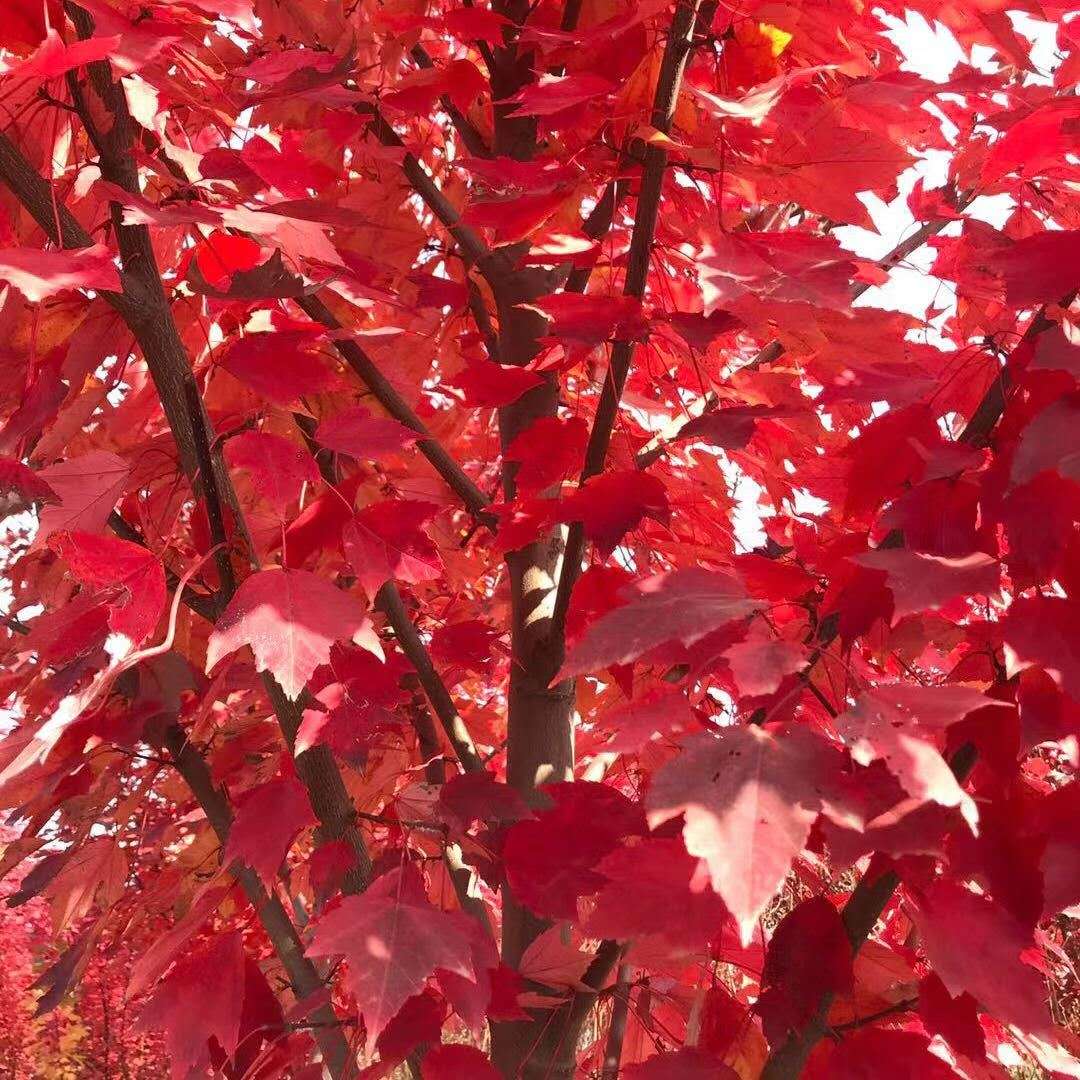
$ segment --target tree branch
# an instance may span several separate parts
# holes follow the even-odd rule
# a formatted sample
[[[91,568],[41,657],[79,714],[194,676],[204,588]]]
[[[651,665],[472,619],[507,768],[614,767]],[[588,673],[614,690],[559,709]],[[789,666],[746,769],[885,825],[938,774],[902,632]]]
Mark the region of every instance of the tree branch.
[[[600,944],[582,979],[588,990],[575,992],[569,1007],[568,1030],[576,1035],[590,1010],[596,1002],[596,994],[604,985],[623,957],[626,947],[615,940],[605,939]]]
[[[195,592],[189,585],[183,589],[182,600],[184,605],[210,622],[214,622],[218,614],[216,599],[212,596]],[[148,549],[149,547],[141,533],[117,512],[112,511],[107,521],[109,528],[120,538]],[[170,594],[174,594],[180,585],[180,578],[166,567],[165,572],[166,586]]]
[[[342,890],[347,893],[361,893],[371,878],[371,862],[356,822],[356,813],[330,750],[324,746],[313,746],[295,758],[295,770],[308,791],[309,799],[318,819],[321,838],[325,840],[343,840],[355,854],[355,864],[346,874]],[[288,746],[293,748],[302,717],[305,700],[290,701],[273,678],[265,672],[262,677],[265,690]],[[180,598],[186,606],[213,623],[220,612],[213,598],[194,593],[187,587]],[[107,522],[118,536],[150,550],[141,534],[117,513],[113,512]],[[179,584],[175,574],[166,570],[166,580],[170,593],[174,593]]]
[[[583,223],[582,230],[590,239],[598,241],[606,236],[613,224],[615,211],[625,196],[628,186],[626,179],[618,178],[608,184],[596,205]],[[701,4],[695,21],[693,46],[699,44],[702,33],[707,33],[711,27],[718,5],[718,0],[705,0]],[[572,270],[564,291],[584,294],[595,265],[589,266]],[[567,0],[564,8],[562,29],[567,32],[576,29],[581,10],[581,0]],[[624,164],[620,155],[619,168]]]
[[[639,299],[644,298],[668,155],[663,145],[650,144],[646,149],[623,295]],[[653,127],[665,134],[670,131],[685,68],[693,47],[698,0],[680,0],[675,12],[656,87],[652,117]],[[619,404],[635,351],[635,341],[621,340],[613,345],[608,371],[590,433],[580,480],[582,484],[603,470]],[[551,624],[552,641],[561,641],[571,592],[580,574],[584,545],[584,527],[580,521],[569,527]]]
[[[316,968],[304,953],[304,946],[291,919],[278,898],[265,889],[256,872],[246,865],[234,872],[273,945],[297,998],[303,1000],[325,989],[325,985]],[[196,799],[223,848],[227,841],[233,818],[225,795],[214,783],[206,763],[179,726],[173,725],[165,731],[164,743],[176,768]],[[352,1053],[332,1008],[328,1002],[312,1012],[313,1034],[332,1076],[343,1079],[346,1075]]]
[[[898,875],[892,869],[875,874],[876,855],[843,909],[842,916],[853,950],[857,952],[870,933],[900,883]],[[802,1029],[792,1033],[788,1040],[772,1053],[761,1075],[761,1080],[796,1080],[812,1048],[826,1031],[826,1019],[833,995],[823,995],[812,1017]],[[1003,414],[1010,377],[1007,363],[988,389],[958,438],[958,442],[976,445],[984,445]],[[966,744],[953,757],[949,765],[959,783],[964,781],[975,764],[977,753],[974,745]],[[1047,316],[1044,308],[1039,308],[1013,353],[1055,325]],[[903,533],[894,529],[879,546],[898,546],[903,543]],[[1062,306],[1068,307],[1076,296],[1072,293],[1062,300]]]
[[[448,738],[464,771],[483,770],[483,762],[445,684],[439,675],[429,653],[407,612],[399,589],[393,580],[389,580],[381,587],[374,600],[374,606],[385,615],[405,656],[413,666],[417,679]],[[320,454],[314,437],[315,424],[309,417],[296,413],[293,417],[319,464],[320,473],[327,484],[334,485],[337,481],[336,471],[332,463],[333,457]],[[431,718],[421,706],[409,713],[426,757],[430,757],[437,749]],[[442,783],[440,767],[440,778],[428,780],[433,783]]]
[[[76,250],[93,246],[95,241],[68,210],[60,203],[54,204],[50,186],[3,131],[0,131],[0,179],[32,217],[49,239],[59,247]],[[102,290],[100,294],[112,307],[125,317],[130,314],[131,307],[126,294],[133,287],[122,269],[120,275],[124,292]]]
[[[859,952],[901,882],[899,876],[892,869],[876,872],[873,861],[845,904],[841,916],[853,953]],[[811,1050],[827,1031],[827,1018],[834,996],[830,991],[822,995],[810,1020],[770,1054],[758,1080],[798,1080]],[[976,749],[968,743],[956,753],[950,763],[954,775],[961,784],[969,774],[976,760]]]
[[[477,521],[493,528],[498,521],[488,509],[490,501],[469,477],[441,443],[433,437],[424,423],[385,377],[363,349],[351,339],[334,339],[334,347],[376,399],[392,417],[419,435],[418,447]],[[297,303],[309,317],[331,330],[342,330],[342,324],[324,303],[316,295],[297,298]]]
[[[570,33],[576,30],[578,25],[583,4],[583,0],[566,0],[560,24],[560,30],[565,33]]]
[[[123,265],[123,301],[114,304],[140,345],[179,452],[182,467],[194,490],[202,490],[209,515],[225,520],[219,497],[224,496],[240,529],[244,523],[227,470],[210,449],[210,426],[165,293],[148,229],[140,225],[124,225],[120,205],[112,203],[113,224]],[[308,762],[298,766],[317,816],[323,808],[328,819],[320,819],[325,835],[346,840],[357,855],[356,885],[365,880],[371,865],[336,763],[326,747],[312,747]],[[69,227],[67,213],[54,213],[50,187],[7,138],[0,133],[0,177],[55,243],[84,247],[89,238],[83,230]],[[99,162],[103,177],[130,192],[137,193],[139,179],[130,150],[133,126],[123,90],[113,80],[107,61],[100,61],[88,66],[93,87],[113,116],[107,136],[96,135],[106,149]],[[68,12],[83,38],[93,34],[93,22],[83,9],[69,3]],[[285,712],[274,710],[286,739],[299,722],[291,702]],[[231,598],[228,576],[222,582],[221,606]],[[74,104],[92,128],[95,124],[78,98]],[[343,806],[332,805],[334,798],[347,800]],[[192,422],[196,411],[202,423]],[[270,695],[284,702],[284,694]]]
[[[201,481],[208,520],[218,535],[214,542],[225,543],[223,502],[228,504],[239,531],[247,536],[243,515],[223,459],[212,451],[212,431],[165,293],[148,229],[142,225],[124,225],[122,206],[112,203],[113,222],[123,265],[131,278],[141,283],[144,300],[131,327],[140,344],[181,454],[184,469],[194,487]],[[355,863],[346,876],[345,890],[353,893],[362,891],[370,880],[371,861],[355,817],[355,810],[330,749],[315,745],[296,759],[296,768],[318,820],[322,840],[343,840],[354,854]],[[133,125],[123,88],[113,80],[107,61],[89,64],[90,79],[114,121],[107,135],[98,139],[105,148],[99,162],[103,177],[134,194],[138,194],[138,172],[131,152]],[[273,678],[264,673],[263,683],[287,744],[292,748],[303,713],[299,703],[290,701]],[[226,552],[222,572],[221,607],[226,606],[235,591],[235,580]],[[67,4],[81,38],[93,35],[93,21],[83,9]],[[74,102],[89,131],[95,126],[84,103]],[[248,550],[254,557],[254,549],[248,538]]]
[[[582,230],[586,236],[595,241],[601,240],[610,230],[614,221],[615,213],[625,194],[628,187],[627,180],[618,179],[610,182],[605,188],[593,209],[582,224]],[[572,269],[567,279],[564,292],[580,294],[584,294],[596,263],[587,266]]]
[[[229,552],[222,505],[202,403],[196,383],[193,378],[185,382],[185,400],[194,438],[194,443],[200,478],[205,494],[205,504],[211,541],[215,549],[215,563],[223,589],[220,598],[231,597],[237,587]]]
[[[394,582],[388,581],[379,591],[376,597],[376,605],[386,616],[403,651],[414,667],[421,685],[465,772],[483,771],[484,765],[444,683],[435,669],[429,654],[405,609],[401,594]]]
[[[439,98],[441,108],[449,117],[463,144],[472,155],[479,158],[491,158],[491,152],[480,132],[446,94]],[[418,67],[426,70],[435,67],[434,61],[421,44],[416,44],[410,49],[410,54]]]
[[[919,998],[909,998],[854,1020],[839,1024],[831,1025],[829,1031],[836,1033],[840,1033],[859,1029],[896,1014],[910,1011],[918,1007]]]
[[[614,996],[602,1068],[601,1080],[617,1080],[619,1075],[628,1016],[630,989],[630,967],[623,963],[619,968],[616,984],[616,992]]]
[[[493,254],[478,234],[462,222],[459,212],[446,197],[416,156],[406,149],[404,142],[374,104],[365,103],[354,106],[357,112],[370,118],[370,128],[380,142],[385,146],[404,151],[401,166],[406,178],[431,212],[453,237],[466,257],[485,276],[497,281],[499,276],[495,269]]]

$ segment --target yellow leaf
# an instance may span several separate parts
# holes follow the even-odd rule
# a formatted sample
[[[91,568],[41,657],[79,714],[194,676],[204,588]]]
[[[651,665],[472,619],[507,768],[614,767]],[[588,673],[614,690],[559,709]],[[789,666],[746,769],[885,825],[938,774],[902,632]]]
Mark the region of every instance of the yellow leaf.
[[[732,96],[736,90],[759,85],[776,77],[781,70],[777,60],[793,39],[791,34],[770,24],[746,21],[737,23],[733,38],[726,43],[723,54],[722,69],[727,82],[724,92]]]
[[[764,23],[758,23],[758,29],[761,35],[767,39],[770,44],[770,51],[773,58],[777,58],[782,54],[793,39],[793,35],[777,27]]]
[[[651,117],[662,60],[662,51],[658,48],[644,56],[621,90],[617,103],[616,114],[625,114],[640,110],[647,118]],[[697,114],[693,103],[684,87],[678,98],[673,119],[674,125],[688,134],[697,130]]]

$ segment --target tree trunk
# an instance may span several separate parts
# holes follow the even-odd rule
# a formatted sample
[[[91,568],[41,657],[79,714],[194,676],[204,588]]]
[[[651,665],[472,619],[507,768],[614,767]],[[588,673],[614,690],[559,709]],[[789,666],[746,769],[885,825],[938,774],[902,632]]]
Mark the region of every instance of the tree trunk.
[[[531,806],[542,801],[538,786],[573,779],[574,757],[573,732],[574,683],[550,685],[562,664],[564,649],[561,637],[551,638],[551,623],[566,534],[561,527],[539,541],[506,556],[510,582],[512,659],[508,695],[508,781]],[[570,1007],[553,1014],[550,1010],[539,1010],[532,1021],[492,1025],[493,1056],[497,1066],[506,1077],[569,1077],[572,1073],[576,1035],[567,1026]],[[510,274],[499,296],[499,361],[523,367],[537,354],[539,337],[546,332],[546,320],[535,312],[517,306],[551,290],[550,275],[534,270]],[[549,378],[499,413],[500,437],[503,449],[538,419],[557,415],[559,387]],[[503,888],[502,945],[504,963],[515,968],[528,947],[550,924],[519,905],[508,888]],[[504,466],[503,481],[504,497],[512,500],[516,489],[513,466]]]

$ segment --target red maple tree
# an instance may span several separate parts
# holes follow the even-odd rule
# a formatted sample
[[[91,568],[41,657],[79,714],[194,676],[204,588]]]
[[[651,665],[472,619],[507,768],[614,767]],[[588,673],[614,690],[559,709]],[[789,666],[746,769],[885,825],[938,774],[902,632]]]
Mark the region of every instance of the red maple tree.
[[[1067,994],[1078,904],[1080,680],[1080,333],[1074,301],[1080,281],[1080,22],[1060,0],[1018,2],[1056,41],[1046,61],[1004,4],[823,0],[432,0],[8,0],[0,20],[0,498],[8,518],[0,798],[14,826],[0,869],[21,875],[8,903],[45,905],[62,953],[37,976],[46,1010],[106,965],[182,1076],[569,1079],[1004,1077],[1017,1062],[1080,1077]],[[910,71],[889,27],[924,14],[969,55],[940,83]],[[848,239],[903,184],[914,225],[882,259],[855,254]],[[919,315],[889,309],[871,292],[914,258],[942,288]]]

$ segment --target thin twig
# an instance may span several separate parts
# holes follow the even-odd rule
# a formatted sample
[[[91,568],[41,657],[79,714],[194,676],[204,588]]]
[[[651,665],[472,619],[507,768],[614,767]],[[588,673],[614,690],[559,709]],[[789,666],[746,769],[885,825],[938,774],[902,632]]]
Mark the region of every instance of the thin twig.
[[[872,1013],[845,1023],[830,1025],[829,1031],[835,1033],[842,1033],[858,1029],[867,1026],[887,1017],[900,1013],[911,1011],[918,1007],[919,998],[908,998]]]
[[[657,434],[637,452],[635,466],[640,470],[646,469],[662,456],[669,445],[678,441],[682,428],[701,416],[714,411],[719,405],[720,398],[714,392],[704,395],[689,407],[689,414],[674,434],[667,438]],[[893,269],[944,228],[949,222],[943,219],[925,223],[912,234],[900,242],[889,252],[876,262],[882,270]],[[785,355],[785,348],[779,339],[769,342],[759,350],[751,360],[739,369],[739,374],[747,373],[776,362]],[[871,283],[861,282],[852,288],[852,301],[856,300],[871,287]],[[974,197],[974,193],[958,198],[958,209],[963,209]]]
[[[429,652],[407,612],[399,589],[394,581],[389,580],[381,588],[374,599],[375,607],[385,615],[402,651],[415,670],[417,679],[448,737],[462,767],[467,771],[479,771],[484,767],[470,734],[456,707],[445,683],[439,675]],[[321,475],[328,486],[337,483],[334,455],[322,451],[315,439],[316,426],[311,418],[295,412],[294,418],[319,465]],[[427,757],[432,757],[437,751],[434,729],[426,709],[421,704],[408,713]],[[438,777],[429,777],[429,782],[442,783],[441,762]]]

